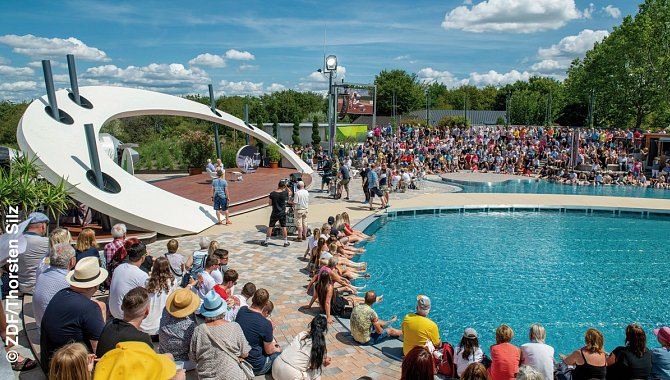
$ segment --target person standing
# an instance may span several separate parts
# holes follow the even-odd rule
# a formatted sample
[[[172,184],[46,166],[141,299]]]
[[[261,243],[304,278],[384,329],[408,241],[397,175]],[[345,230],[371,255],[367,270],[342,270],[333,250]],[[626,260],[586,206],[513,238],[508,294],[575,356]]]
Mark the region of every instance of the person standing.
[[[370,195],[369,206],[370,211],[374,210],[373,203],[373,199],[375,195],[380,198],[382,208],[386,208],[386,202],[384,196],[382,192],[379,188],[379,179],[378,175],[376,171],[376,164],[373,163],[367,175],[368,187]]]
[[[285,210],[290,194],[290,190],[288,189],[284,180],[280,180],[278,184],[278,188],[269,194],[269,205],[272,206],[272,211],[269,224],[267,230],[265,240],[261,244],[262,246],[267,247],[273,229],[277,222],[279,222],[282,229],[282,233],[284,240],[283,246],[287,248],[290,244],[287,239],[286,216]]]
[[[213,207],[216,212],[217,217],[219,225],[223,224],[221,217],[222,211],[225,215],[226,221],[226,225],[233,224],[230,220],[229,213],[229,194],[228,185],[227,181],[223,178],[225,171],[221,170],[217,170],[217,178],[212,181],[212,186],[213,190],[212,199],[214,203]]]
[[[309,192],[305,189],[305,185],[303,181],[299,181],[297,184],[298,189],[295,193],[293,198],[295,213],[295,221],[297,226],[297,230],[298,236],[296,239],[297,243],[307,239],[308,226],[307,225],[306,220],[308,212],[309,198]]]
[[[370,194],[368,186],[368,174],[370,170],[367,164],[366,163],[360,173],[361,178],[362,182],[362,186],[365,197],[363,204],[365,204],[369,203],[370,199]]]
[[[343,190],[346,190],[346,195],[345,200],[349,200],[349,185],[351,176],[350,174],[349,167],[343,164],[341,164],[339,169],[338,176],[342,178],[338,185],[337,198],[339,198],[342,196]]]

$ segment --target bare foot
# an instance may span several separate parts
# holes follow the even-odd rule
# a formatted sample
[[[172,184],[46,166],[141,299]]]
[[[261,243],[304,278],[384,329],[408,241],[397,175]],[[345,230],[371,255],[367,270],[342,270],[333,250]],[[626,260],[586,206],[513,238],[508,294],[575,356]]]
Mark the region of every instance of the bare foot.
[[[383,300],[383,295],[379,296],[378,295],[376,302],[382,302]]]

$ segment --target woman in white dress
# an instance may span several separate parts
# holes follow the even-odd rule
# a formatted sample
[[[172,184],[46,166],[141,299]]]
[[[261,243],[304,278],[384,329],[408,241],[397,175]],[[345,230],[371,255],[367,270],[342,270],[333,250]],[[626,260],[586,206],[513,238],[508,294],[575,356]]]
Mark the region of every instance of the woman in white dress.
[[[275,380],[314,379],[320,379],[322,367],[330,365],[331,358],[327,356],[327,352],[325,336],[328,325],[325,315],[318,315],[310,322],[309,331],[303,331],[296,336],[288,347],[284,349],[274,362],[272,368],[272,375]]]
[[[170,264],[167,258],[163,256],[158,258],[154,261],[150,275],[145,286],[149,294],[149,298],[150,308],[148,316],[143,320],[140,326],[140,330],[150,335],[155,336],[158,334],[162,313],[167,301],[169,295],[178,288],[178,283],[172,273],[170,268]]]

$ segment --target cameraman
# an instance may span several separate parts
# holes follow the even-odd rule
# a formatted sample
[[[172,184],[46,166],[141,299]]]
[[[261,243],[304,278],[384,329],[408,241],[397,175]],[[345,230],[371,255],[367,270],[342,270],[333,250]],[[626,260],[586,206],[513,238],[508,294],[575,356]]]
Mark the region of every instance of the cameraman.
[[[267,247],[273,229],[277,222],[279,222],[282,229],[282,233],[284,240],[284,247],[288,247],[290,244],[287,239],[286,216],[286,206],[290,197],[292,197],[292,192],[287,186],[286,180],[280,180],[278,184],[278,188],[269,194],[269,205],[272,206],[272,212],[270,217],[270,221],[268,226],[265,240],[261,244],[262,246]]]

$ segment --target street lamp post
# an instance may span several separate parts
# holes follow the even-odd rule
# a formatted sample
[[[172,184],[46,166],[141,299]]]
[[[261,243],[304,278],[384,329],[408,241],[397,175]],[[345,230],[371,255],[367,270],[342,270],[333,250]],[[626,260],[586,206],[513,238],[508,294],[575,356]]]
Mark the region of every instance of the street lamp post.
[[[427,128],[430,127],[429,118],[430,107],[429,100],[429,94],[430,88],[428,87],[426,87],[426,126]]]
[[[334,99],[333,86],[333,75],[337,69],[337,57],[334,55],[328,55],[325,60],[325,69],[329,75],[329,86],[328,90],[329,100],[329,112],[328,116],[329,136],[329,151],[331,155],[333,154],[335,133],[334,122],[336,115],[336,99]]]

